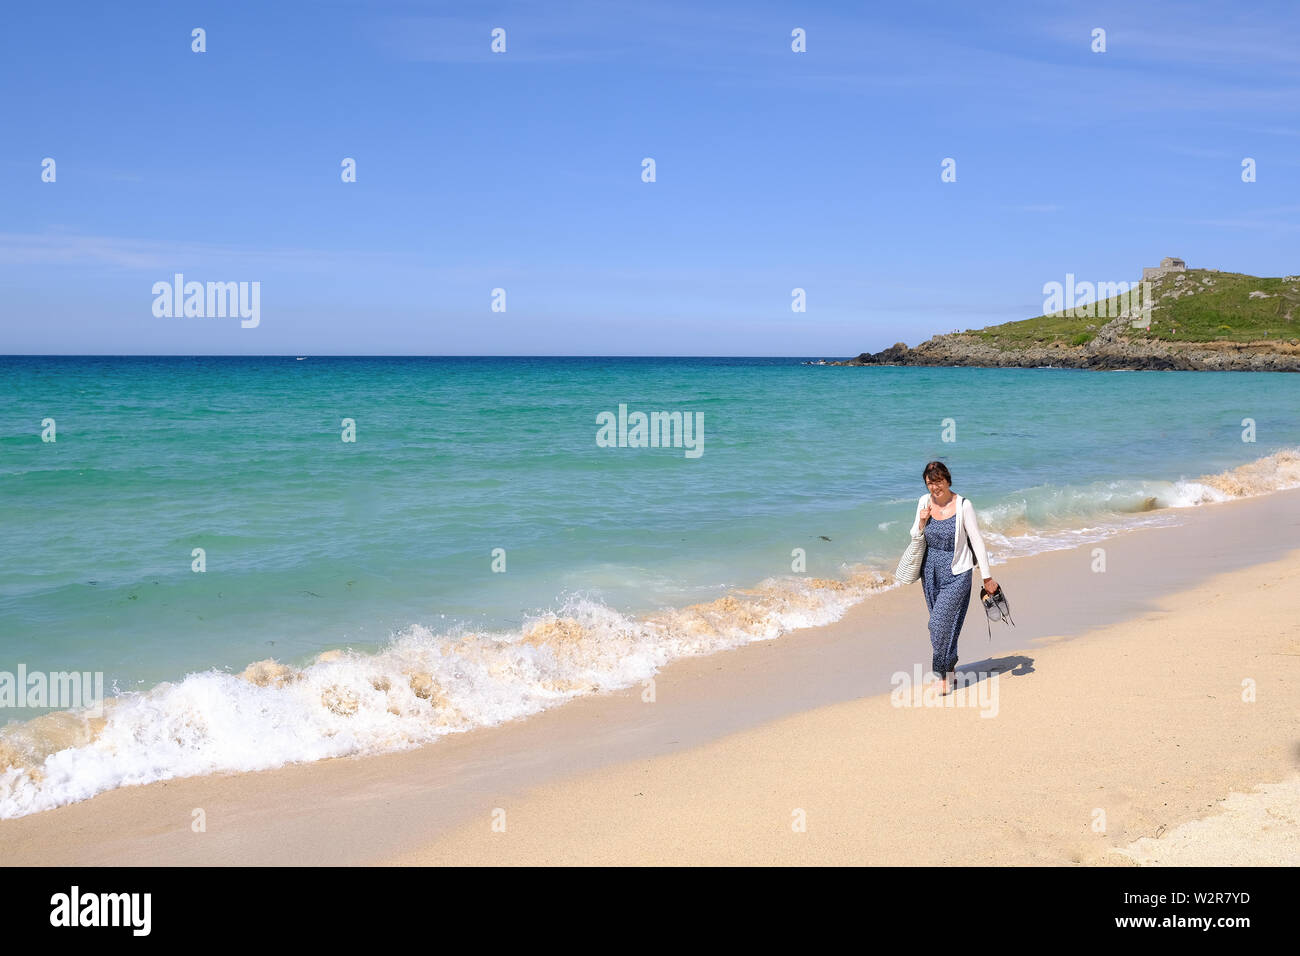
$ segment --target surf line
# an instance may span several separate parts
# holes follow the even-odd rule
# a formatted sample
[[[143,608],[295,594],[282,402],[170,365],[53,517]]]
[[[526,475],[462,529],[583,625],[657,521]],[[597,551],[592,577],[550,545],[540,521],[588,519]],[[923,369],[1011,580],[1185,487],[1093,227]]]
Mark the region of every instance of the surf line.
[[[598,447],[636,448],[653,447],[684,448],[684,458],[697,459],[703,454],[703,413],[654,411],[649,413],[638,411],[629,413],[625,403],[619,403],[617,414],[612,411],[602,411],[596,415],[597,430],[596,443]]]

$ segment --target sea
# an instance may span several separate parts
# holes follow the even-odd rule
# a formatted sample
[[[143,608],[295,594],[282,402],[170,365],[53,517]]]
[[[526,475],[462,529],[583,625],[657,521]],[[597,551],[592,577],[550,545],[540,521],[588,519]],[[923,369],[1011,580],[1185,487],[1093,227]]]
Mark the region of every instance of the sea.
[[[892,583],[930,460],[946,463],[956,491],[971,499],[995,566],[1011,557],[1095,542],[1134,526],[1176,523],[1197,506],[1300,486],[1300,374],[1226,372],[1098,372],[1068,369],[832,367],[803,358],[463,357],[283,357],[0,357],[0,818],[14,818],[148,781],[403,749],[649,680],[667,663],[831,622]],[[86,676],[77,707],[58,706],[51,689],[66,674]]]

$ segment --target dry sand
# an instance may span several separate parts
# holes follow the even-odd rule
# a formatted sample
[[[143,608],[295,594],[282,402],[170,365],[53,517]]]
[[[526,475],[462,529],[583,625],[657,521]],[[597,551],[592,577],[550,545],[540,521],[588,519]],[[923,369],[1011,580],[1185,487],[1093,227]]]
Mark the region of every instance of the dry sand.
[[[211,775],[119,789],[84,802],[0,823],[0,861],[11,864],[684,863],[1198,863],[1295,862],[1295,777],[1300,757],[1300,522],[1300,490],[1181,512],[1180,526],[1127,533],[1095,545],[1018,559],[993,567],[1014,603],[1018,627],[986,637],[981,611],[973,605],[961,642],[961,670],[992,674],[963,697],[997,688],[997,716],[978,706],[892,707],[891,675],[929,662],[924,606],[918,584],[869,599],[836,624],[665,667],[656,680],[653,704],[644,701],[642,688],[581,699],[526,720],[449,737],[429,746],[397,754],[323,761],[259,773]],[[1104,547],[1107,571],[1095,573],[1096,547]],[[200,808],[207,826],[197,833],[191,823]],[[1248,678],[1257,699],[1242,700]]]
[[[1282,561],[1217,577],[1202,588],[1161,600],[1150,615],[1084,637],[984,662],[980,667],[1000,671],[997,695],[965,693],[958,706],[893,706],[888,695],[852,701],[789,717],[686,752],[622,765],[502,801],[505,829],[494,831],[489,808],[454,832],[395,863],[575,864],[1133,864],[1131,863],[1300,865],[1300,716],[1300,551]],[[1251,797],[1222,798],[1258,779],[1286,781]],[[1247,700],[1244,681],[1253,681],[1255,700]]]

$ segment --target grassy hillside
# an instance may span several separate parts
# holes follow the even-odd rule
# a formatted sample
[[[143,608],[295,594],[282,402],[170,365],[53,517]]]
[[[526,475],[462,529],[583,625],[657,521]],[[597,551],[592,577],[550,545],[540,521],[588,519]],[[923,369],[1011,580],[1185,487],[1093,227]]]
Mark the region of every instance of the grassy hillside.
[[[1242,274],[1190,269],[1185,272],[1168,275],[1152,283],[1152,321],[1149,329],[1125,328],[1124,335],[1130,339],[1152,339],[1175,342],[1238,342],[1300,339],[1300,280],[1256,277]],[[1122,312],[1121,297],[1095,305],[1093,316],[1071,316],[1059,313],[973,330],[971,334],[1006,350],[1056,343],[1079,345],[1088,343],[1102,327]],[[1252,292],[1266,293],[1266,297],[1251,297]]]

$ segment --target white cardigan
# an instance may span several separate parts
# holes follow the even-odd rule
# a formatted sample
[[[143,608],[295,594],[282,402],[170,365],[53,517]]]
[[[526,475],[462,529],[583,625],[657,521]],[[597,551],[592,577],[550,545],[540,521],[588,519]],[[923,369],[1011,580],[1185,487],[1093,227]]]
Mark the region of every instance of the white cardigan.
[[[985,545],[979,529],[974,508],[968,500],[954,492],[958,505],[956,510],[954,556],[951,569],[953,574],[959,574],[974,567],[970,549],[966,545],[968,535],[979,565],[981,580],[991,577]],[[910,533],[913,539],[923,536],[923,531],[920,527],[920,518],[923,507],[930,498],[929,492],[921,495],[917,505],[916,514]]]

